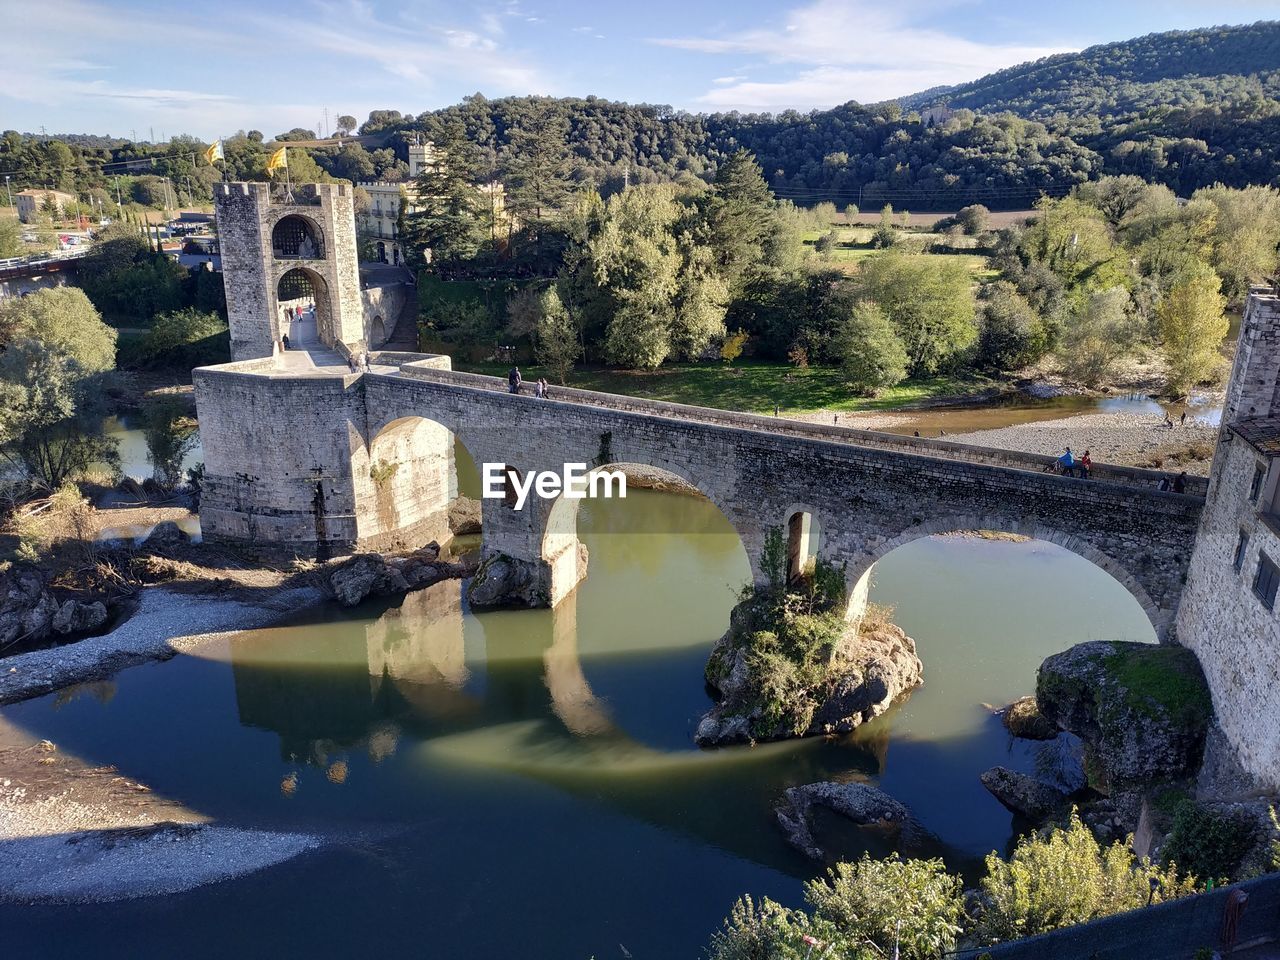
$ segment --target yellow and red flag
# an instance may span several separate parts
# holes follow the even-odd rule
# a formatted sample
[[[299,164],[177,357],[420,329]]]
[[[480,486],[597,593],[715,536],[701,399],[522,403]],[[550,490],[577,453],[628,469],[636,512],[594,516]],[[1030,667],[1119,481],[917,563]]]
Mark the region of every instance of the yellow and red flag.
[[[286,152],[287,148],[281,147],[272,153],[266,167],[266,172],[271,173],[278,169],[287,169],[287,163]]]
[[[214,160],[225,159],[222,139],[215,140],[205,151],[204,155],[209,164],[213,166]]]

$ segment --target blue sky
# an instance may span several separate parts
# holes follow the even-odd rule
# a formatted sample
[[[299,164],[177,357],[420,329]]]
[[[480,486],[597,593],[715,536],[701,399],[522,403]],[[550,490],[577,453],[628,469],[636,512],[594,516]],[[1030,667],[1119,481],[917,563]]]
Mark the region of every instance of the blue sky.
[[[432,2],[428,0],[209,0],[197,3],[148,0],[0,0],[0,21],[9,37],[0,60],[0,129],[147,136],[189,133],[205,138],[258,128],[269,136],[296,126],[319,128],[323,109],[364,119],[370,109],[386,108],[415,113],[454,102],[469,93],[583,95],[666,104],[690,110],[807,110],[852,100],[871,102],[968,79],[1036,57],[1156,31],[1264,19],[1280,15],[1277,0],[1227,0],[1210,5],[1179,0],[1076,0],[1051,4],[1021,0],[694,0]]]

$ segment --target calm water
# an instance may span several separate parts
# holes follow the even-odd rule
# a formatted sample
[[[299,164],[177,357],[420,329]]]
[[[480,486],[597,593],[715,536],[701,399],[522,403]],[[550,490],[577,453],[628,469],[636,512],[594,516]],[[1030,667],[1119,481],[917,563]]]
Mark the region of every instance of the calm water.
[[[118,417],[108,417],[104,422],[105,433],[119,442],[120,468],[123,475],[141,480],[153,476],[153,468],[140,418],[131,414]],[[183,471],[203,461],[203,453],[198,436],[195,443],[184,459],[182,466]]]
[[[590,577],[559,610],[471,614],[463,609],[459,584],[449,583],[355,612],[326,608],[281,628],[253,631],[198,655],[125,670],[108,696],[49,697],[4,709],[5,718],[94,763],[107,763],[206,814],[228,822],[322,832],[335,840],[329,848],[256,875],[169,897],[107,905],[0,907],[6,950],[22,956],[376,956],[565,958],[694,958],[737,895],[747,891],[799,904],[801,884],[819,869],[784,844],[770,809],[785,786],[850,776],[879,784],[910,806],[934,837],[909,853],[940,853],[956,868],[972,871],[987,851],[1006,848],[1014,831],[1010,815],[978,784],[978,773],[995,763],[1035,770],[1039,747],[1012,743],[985,707],[1031,691],[1042,658],[1075,642],[1101,637],[1153,639],[1139,605],[1105,573],[1054,546],[951,537],[916,541],[881,561],[873,594],[919,642],[927,682],[905,705],[849,737],[700,752],[691,747],[691,732],[709,703],[700,678],[707,651],[726,623],[735,587],[747,578],[747,557],[722,516],[705,500],[634,490],[626,500],[586,502],[579,529],[591,552]],[[831,818],[825,838],[841,854],[886,850],[884,841]]]

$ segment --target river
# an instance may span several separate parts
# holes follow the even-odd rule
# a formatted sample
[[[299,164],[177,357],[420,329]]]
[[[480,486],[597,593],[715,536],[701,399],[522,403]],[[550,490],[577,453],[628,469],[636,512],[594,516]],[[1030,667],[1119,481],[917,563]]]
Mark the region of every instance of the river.
[[[557,611],[468,612],[456,582],[352,611],[323,606],[274,629],[249,631],[200,653],[123,671],[104,689],[42,698],[3,709],[4,718],[93,763],[108,764],[207,815],[224,821],[319,833],[334,839],[326,848],[270,870],[174,896],[104,905],[0,907],[6,950],[18,956],[396,956],[557,958],[695,958],[736,897],[749,891],[799,905],[802,883],[821,869],[785,845],[770,808],[785,787],[833,777],[859,777],[880,785],[912,808],[934,837],[906,853],[941,855],[972,878],[989,850],[1005,851],[1015,834],[1012,818],[978,783],[978,773],[998,762],[1021,770],[1050,769],[1066,745],[1013,742],[986,707],[1032,691],[1036,666],[1047,655],[1088,638],[1154,639],[1140,607],[1118,583],[1087,562],[1050,544],[949,537],[922,539],[890,553],[877,567],[872,600],[896,607],[895,620],[918,641],[927,682],[902,706],[845,738],[701,751],[692,748],[692,730],[709,705],[701,670],[748,570],[746,556],[726,520],[704,499],[634,490],[625,500],[586,502],[579,530],[591,553],[589,577]],[[841,855],[888,852],[887,839],[823,817],[823,836]]]

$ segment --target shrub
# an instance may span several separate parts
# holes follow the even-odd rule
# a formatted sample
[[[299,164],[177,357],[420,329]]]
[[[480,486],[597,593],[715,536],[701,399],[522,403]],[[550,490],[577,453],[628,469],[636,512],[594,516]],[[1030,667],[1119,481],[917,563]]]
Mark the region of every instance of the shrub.
[[[1189,798],[1184,798],[1175,807],[1172,826],[1161,852],[1161,860],[1184,876],[1198,877],[1203,882],[1225,883],[1236,879],[1241,862],[1252,846],[1252,831],[1248,824],[1200,805]]]
[[[981,920],[980,935],[989,942],[1026,937],[1194,893],[1194,878],[1179,878],[1175,867],[1160,869],[1145,859],[1138,860],[1126,845],[1118,842],[1104,849],[1073,810],[1068,826],[1044,836],[1024,837],[1007,863],[993,853],[985,859],[988,872],[981,885],[989,903]]]
[[[948,874],[942,860],[904,860],[895,856],[876,861],[866,855],[856,863],[840,863],[828,871],[827,878],[810,881],[805,887],[805,899],[814,909],[814,919],[831,923],[843,936],[856,941],[870,941],[886,956],[891,955],[896,945],[902,960],[930,960],[954,949],[964,916],[961,878]]]

